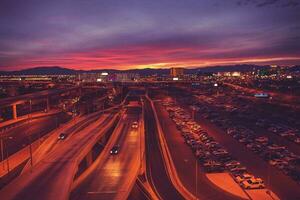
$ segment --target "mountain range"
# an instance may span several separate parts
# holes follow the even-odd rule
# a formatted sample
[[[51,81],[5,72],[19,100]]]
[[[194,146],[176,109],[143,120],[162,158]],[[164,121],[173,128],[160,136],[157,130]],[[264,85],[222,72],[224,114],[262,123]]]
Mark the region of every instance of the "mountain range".
[[[95,73],[108,72],[109,74],[118,73],[136,73],[142,76],[146,76],[158,74],[161,75],[166,75],[170,73],[170,68],[165,68],[155,69],[151,68],[139,69],[117,70],[113,69],[81,70],[78,70],[66,68],[58,66],[45,66],[41,67],[37,67],[25,69],[17,71],[0,71],[0,75],[72,75],[84,73]],[[199,68],[185,68],[184,71],[186,74],[205,73],[228,72],[238,71],[243,72],[258,70],[264,69],[268,69],[271,67],[268,65],[262,65],[264,66],[257,65],[253,65],[246,64],[242,65],[218,66],[205,67]],[[288,69],[292,71],[299,71],[300,66],[294,66]]]

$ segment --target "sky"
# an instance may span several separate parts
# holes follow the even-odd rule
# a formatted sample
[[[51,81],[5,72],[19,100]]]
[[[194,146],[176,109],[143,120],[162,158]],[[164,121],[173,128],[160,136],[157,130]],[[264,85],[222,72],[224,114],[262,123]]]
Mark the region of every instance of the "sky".
[[[0,70],[16,70],[39,66],[59,66],[77,69],[119,69],[181,67],[195,67],[249,63],[256,64],[272,64],[289,65],[300,64],[300,0],[50,0],[0,0]]]

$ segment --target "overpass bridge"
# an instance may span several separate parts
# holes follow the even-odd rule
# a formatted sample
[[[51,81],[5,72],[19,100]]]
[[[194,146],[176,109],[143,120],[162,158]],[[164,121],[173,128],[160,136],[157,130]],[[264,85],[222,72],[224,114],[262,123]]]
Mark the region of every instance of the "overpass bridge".
[[[74,91],[81,90],[81,88],[79,87],[70,87],[72,88],[60,89],[54,89],[46,90],[38,92],[26,94],[14,97],[4,98],[5,99],[0,99],[0,108],[8,107],[11,106],[12,108],[13,119],[17,119],[18,117],[17,109],[17,105],[22,104],[29,103],[30,105],[32,101],[37,99],[46,101],[46,110],[48,111],[50,108],[50,97],[64,94]]]

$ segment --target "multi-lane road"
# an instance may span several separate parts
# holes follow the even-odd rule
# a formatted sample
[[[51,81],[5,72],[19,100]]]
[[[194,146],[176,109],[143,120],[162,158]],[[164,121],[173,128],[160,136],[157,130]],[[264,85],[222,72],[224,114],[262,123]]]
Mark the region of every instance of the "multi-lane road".
[[[4,149],[5,152],[4,155],[11,155],[38,139],[42,138],[46,134],[58,127],[60,123],[66,122],[70,117],[64,113],[60,112],[61,113],[57,113],[47,116],[45,116],[19,122],[12,127],[7,130],[3,129],[1,137],[3,138],[5,148]],[[1,162],[1,157],[0,160]]]
[[[126,199],[130,200],[145,199],[178,200],[185,199],[182,191],[174,181],[174,173],[170,173],[169,161],[165,160],[165,156],[160,138],[161,131],[158,127],[156,113],[162,129],[162,131],[179,179],[186,190],[201,200],[219,199],[226,200],[233,200],[242,198],[222,189],[210,182],[202,168],[196,164],[197,160],[187,145],[185,145],[180,133],[159,100],[154,103],[156,110],[153,110],[150,100],[142,95],[141,100],[138,95],[132,93],[125,106],[110,111],[96,113],[80,117],[57,129],[43,143],[34,155],[35,159],[32,166],[28,163],[22,173],[0,191],[1,200],[18,199],[32,200],[39,199],[50,200],[54,199],[59,200],[70,199],[74,200],[115,199]],[[268,181],[266,185],[282,199],[300,198],[298,191],[299,186],[278,171],[270,167],[258,157],[246,149],[229,136],[196,114],[194,119],[238,160],[247,167],[250,171]],[[56,121],[50,116],[44,118],[31,120],[31,124],[25,123],[12,129],[9,135],[21,142],[26,135],[22,130],[27,129],[32,138],[38,137],[40,131],[49,130],[44,127],[55,128]],[[95,144],[103,145],[91,164],[88,156],[90,152],[94,150]],[[109,152],[114,145],[119,145],[118,153],[113,155]],[[84,169],[90,174],[81,171],[81,164],[85,158],[87,164]],[[66,140],[58,140],[57,136],[61,133],[67,135]],[[112,131],[107,138],[108,130]],[[156,95],[156,100],[161,97]],[[138,126],[133,123],[138,121]],[[102,137],[106,139],[104,143]],[[95,156],[94,152],[90,155]]]
[[[78,132],[71,137],[61,142],[60,146],[48,154],[30,170],[21,175],[0,191],[1,199],[50,199],[67,199],[69,195],[70,189],[78,166],[79,156],[90,141],[94,140],[100,134],[107,129],[114,115],[112,114],[104,114],[91,125]]]
[[[120,121],[113,134],[116,135],[116,140],[113,145],[117,145],[120,147],[116,155],[107,155],[102,164],[97,167],[90,176],[90,178],[83,183],[74,193],[71,199],[79,200],[84,199],[90,200],[95,199],[123,199],[127,197],[131,189],[134,184],[140,169],[141,157],[140,159],[141,151],[141,129],[138,127],[132,127],[134,122],[140,122],[141,108],[130,108],[129,106]]]

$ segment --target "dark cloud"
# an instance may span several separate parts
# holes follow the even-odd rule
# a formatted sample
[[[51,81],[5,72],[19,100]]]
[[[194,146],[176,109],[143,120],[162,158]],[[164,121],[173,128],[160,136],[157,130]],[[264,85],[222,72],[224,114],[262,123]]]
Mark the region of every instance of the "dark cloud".
[[[269,6],[276,5],[280,7],[295,7],[299,5],[300,3],[300,1],[298,0],[239,0],[238,2],[237,0],[237,5],[241,6],[252,5],[256,6],[257,7],[264,7]]]
[[[166,63],[171,62],[181,63],[191,61],[195,62],[207,59],[214,59],[261,57],[271,57],[294,56],[298,54],[300,48],[297,44],[300,33],[299,24],[300,13],[292,6],[297,6],[298,0],[243,0],[235,1],[213,0],[149,0],[91,0],[87,1],[77,0],[28,0],[24,1],[12,0],[1,0],[0,5],[0,63],[1,69],[43,64],[43,65],[52,64],[71,66],[112,66],[136,64]],[[236,6],[236,2],[241,6]]]

